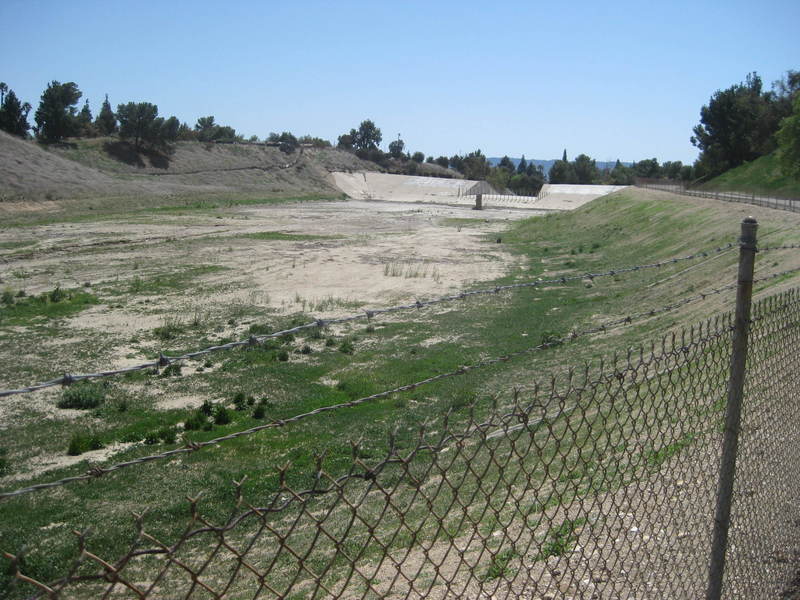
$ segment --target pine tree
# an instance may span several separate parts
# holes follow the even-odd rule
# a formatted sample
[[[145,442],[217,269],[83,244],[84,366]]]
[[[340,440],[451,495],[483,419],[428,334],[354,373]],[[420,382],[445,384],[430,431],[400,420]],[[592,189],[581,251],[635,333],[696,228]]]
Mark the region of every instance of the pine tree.
[[[524,154],[523,154],[517,166],[516,172],[519,174],[525,174],[527,170],[527,163]]]
[[[95,137],[96,131],[92,123],[92,114],[89,105],[88,99],[86,99],[83,107],[76,117],[76,120],[78,128],[78,135],[81,137]]]
[[[562,158],[561,160],[565,162],[568,162],[567,153],[566,149],[564,149]]]
[[[118,129],[116,116],[112,110],[107,93],[106,95],[100,111],[95,120],[95,125],[100,135],[107,136],[115,133]]]
[[[75,107],[82,94],[74,82],[61,83],[57,81],[52,81],[42,95],[35,116],[36,125],[35,129],[37,136],[48,142],[57,142],[64,138],[75,134],[77,129]]]
[[[28,113],[31,109],[31,105],[27,102],[23,104],[19,100],[13,90],[2,84],[6,89],[1,88],[3,100],[0,106],[0,129],[17,136],[26,137],[30,126],[27,120]]]

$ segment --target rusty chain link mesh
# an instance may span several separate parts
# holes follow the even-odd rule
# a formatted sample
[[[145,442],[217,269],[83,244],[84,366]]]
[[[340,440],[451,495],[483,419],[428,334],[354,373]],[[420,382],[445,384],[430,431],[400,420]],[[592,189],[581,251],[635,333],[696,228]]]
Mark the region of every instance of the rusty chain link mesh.
[[[800,570],[800,353],[800,301],[796,292],[786,296],[779,296],[754,304],[746,373],[745,396],[737,457],[737,465],[726,566],[724,595],[731,598],[779,597],[789,582]]]
[[[234,484],[229,518],[215,521],[205,515],[202,499],[189,499],[184,533],[169,538],[149,529],[147,516],[136,516],[137,536],[124,556],[103,556],[93,548],[91,535],[78,535],[75,561],[59,580],[45,584],[27,577],[23,562],[8,554],[20,588],[33,597],[74,598],[586,598],[698,598],[705,594],[731,348],[732,317],[726,314],[664,339],[658,344],[500,396],[492,407],[476,405],[431,423],[411,441],[390,438],[383,458],[367,459],[355,444],[349,471],[334,476],[320,456],[312,489],[292,489],[283,472],[280,491],[269,498],[249,498]],[[796,381],[800,293],[794,290],[754,304],[749,368],[726,579],[727,597],[775,597],[787,585],[797,567],[790,553],[800,548],[797,523],[800,435]]]

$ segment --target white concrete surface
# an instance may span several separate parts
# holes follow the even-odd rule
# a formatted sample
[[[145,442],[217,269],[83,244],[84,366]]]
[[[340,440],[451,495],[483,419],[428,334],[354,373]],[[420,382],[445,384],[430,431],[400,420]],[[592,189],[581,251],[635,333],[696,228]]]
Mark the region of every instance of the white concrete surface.
[[[355,200],[376,200],[409,203],[428,203],[470,207],[475,205],[475,195],[465,195],[478,181],[459,179],[452,179],[367,172],[356,172],[352,173],[332,172],[335,184],[349,197]],[[483,194],[483,207],[511,208],[546,211],[551,210],[572,210],[596,198],[623,188],[623,186],[579,185],[545,185],[538,196],[518,196],[494,194]]]

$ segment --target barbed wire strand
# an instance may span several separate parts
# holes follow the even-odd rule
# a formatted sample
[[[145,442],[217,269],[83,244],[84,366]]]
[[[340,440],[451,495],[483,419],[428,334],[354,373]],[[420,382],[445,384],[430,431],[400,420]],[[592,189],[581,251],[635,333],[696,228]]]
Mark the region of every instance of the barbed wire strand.
[[[574,331],[564,337],[551,340],[498,357],[490,358],[415,382],[350,401],[322,407],[303,413],[202,442],[190,441],[183,447],[156,454],[138,458],[106,467],[95,466],[83,474],[22,488],[8,492],[0,492],[0,501],[32,492],[96,478],[108,473],[135,465],[142,464],[196,451],[205,447],[214,446],[226,441],[254,434],[264,430],[278,428],[324,413],[353,407],[450,378],[460,376],[477,369],[505,362],[518,357],[557,346],[582,337],[605,332],[641,319],[648,318],[675,310],[692,302],[701,301],[709,297],[735,288],[738,284],[734,283],[725,286],[708,290],[662,307],[628,315],[579,332]],[[754,284],[770,280],[800,271],[799,267],[752,280]]]
[[[495,295],[503,291],[537,287],[594,279],[661,267],[725,252],[736,246],[732,243],[712,249],[653,263],[617,268],[595,273],[590,272],[574,276],[565,276],[546,280],[540,279],[457,293],[424,301],[417,300],[412,303],[379,309],[366,309],[361,313],[340,318],[320,319],[268,334],[252,335],[248,339],[211,346],[197,351],[169,357],[161,352],[158,359],[119,369],[109,369],[93,373],[79,374],[66,374],[54,379],[16,389],[0,390],[0,398],[29,393],[60,385],[67,386],[82,380],[104,378],[149,369],[166,367],[175,362],[196,358],[212,353],[262,343],[268,340],[314,328],[320,328],[335,324],[341,324],[365,319],[369,320],[379,315],[411,310],[416,310],[442,303],[464,299],[468,297],[484,295]]]

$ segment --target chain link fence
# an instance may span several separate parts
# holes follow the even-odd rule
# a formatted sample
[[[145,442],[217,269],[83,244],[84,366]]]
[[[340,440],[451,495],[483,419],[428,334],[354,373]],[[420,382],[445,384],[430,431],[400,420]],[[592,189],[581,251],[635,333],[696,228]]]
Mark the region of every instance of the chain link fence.
[[[751,193],[731,191],[691,189],[688,182],[677,180],[642,178],[636,178],[635,186],[644,188],[670,192],[688,196],[714,199],[728,202],[743,203],[770,208],[795,212],[800,212],[800,199],[764,193]]]
[[[722,442],[732,432],[726,421],[731,375],[731,347],[742,324],[726,313],[623,355],[499,394],[492,401],[453,411],[412,435],[391,436],[381,456],[353,444],[349,467],[335,469],[321,456],[316,460],[311,487],[296,490],[289,470],[281,472],[279,492],[266,497],[249,497],[235,481],[227,517],[205,507],[202,498],[189,498],[183,533],[169,535],[150,530],[146,515],[135,515],[136,536],[123,556],[108,556],[93,546],[91,533],[77,534],[75,556],[57,581],[41,582],[26,575],[24,557],[5,554],[16,580],[14,596],[40,598],[397,598],[703,598],[708,587]],[[786,593],[800,566],[800,355],[800,288],[756,302],[745,325],[749,334],[742,418],[737,428],[738,456],[723,583],[725,598],[777,598]]]

